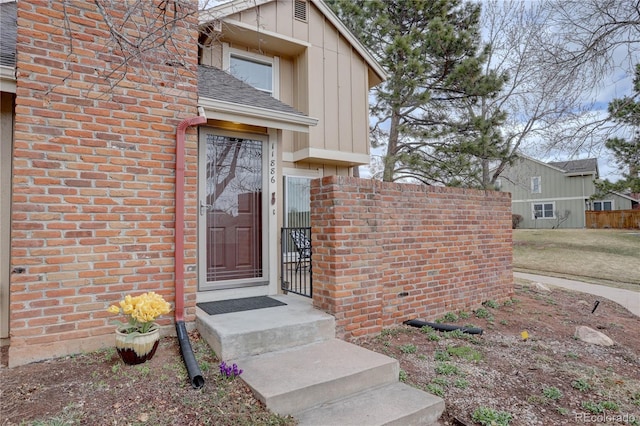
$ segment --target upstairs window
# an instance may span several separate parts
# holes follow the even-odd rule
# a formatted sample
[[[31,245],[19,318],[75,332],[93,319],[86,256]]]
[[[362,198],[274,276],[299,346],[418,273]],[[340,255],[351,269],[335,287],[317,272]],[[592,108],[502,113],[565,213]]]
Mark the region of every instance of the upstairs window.
[[[265,63],[232,54],[230,57],[230,66],[229,70],[232,75],[257,89],[269,93],[271,96],[273,93],[273,72],[271,63]]]
[[[279,100],[279,58],[267,56],[230,47],[228,43],[223,43],[223,69],[227,71],[232,75],[258,90],[265,92]]]
[[[531,193],[541,193],[541,178],[538,176],[531,178]]]

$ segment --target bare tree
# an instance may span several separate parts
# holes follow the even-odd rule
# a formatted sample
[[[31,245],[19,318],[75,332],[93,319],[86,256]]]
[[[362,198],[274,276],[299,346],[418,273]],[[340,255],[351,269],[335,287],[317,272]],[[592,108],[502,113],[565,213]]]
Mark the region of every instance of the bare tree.
[[[500,129],[507,153],[500,162],[494,163],[489,176],[485,165],[483,186],[489,187],[522,151],[534,154],[534,149],[558,147],[570,152],[575,152],[585,145],[594,142],[587,114],[592,105],[584,99],[584,82],[587,77],[586,70],[576,67],[568,67],[554,61],[561,48],[551,27],[553,11],[548,5],[536,2],[491,0],[483,4],[483,23],[485,40],[492,46],[490,58],[485,67],[487,73],[492,69],[509,76],[500,93],[495,98],[486,98],[473,110],[478,116],[487,117],[500,111],[506,112],[506,119]]]
[[[585,92],[590,93],[594,97],[602,90],[617,80],[631,80],[634,74],[634,68],[640,56],[640,0],[545,0],[540,6],[548,11],[549,32],[552,36],[542,41],[541,47],[553,54],[547,58],[544,65],[550,67],[559,66],[574,73],[579,78]],[[550,143],[547,148],[570,148],[572,152],[602,149],[607,138],[618,136],[627,137],[629,133],[621,124],[611,120],[605,112],[599,115],[585,115],[582,122],[574,127],[576,134],[570,142],[563,145]],[[580,138],[580,134],[590,136],[591,140]]]
[[[621,70],[633,76],[633,69],[640,54],[640,0],[546,0],[542,6],[550,11],[550,22],[557,41],[556,62],[572,67],[587,66],[595,84],[612,71]]]
[[[95,69],[96,77],[94,84],[88,91],[94,90],[97,84],[108,84],[113,91],[132,71],[145,74],[137,77],[151,83],[159,91],[172,83],[159,79],[156,66],[173,67],[176,77],[175,81],[181,81],[180,76],[188,75],[192,77],[195,72],[186,49],[197,49],[199,39],[203,39],[202,33],[206,31],[209,40],[216,34],[211,27],[197,25],[197,15],[210,6],[210,0],[130,0],[126,2],[119,0],[92,0],[86,3],[69,0],[63,0],[59,6],[64,16],[63,29],[68,45],[67,67],[70,76],[73,72],[73,65],[76,61],[76,38],[85,37],[82,28],[77,25],[77,9],[96,7],[90,11],[93,20],[98,15],[98,27],[91,33],[103,39],[96,52],[97,58],[103,61],[104,67]],[[185,37],[185,28],[192,30],[193,39]],[[101,96],[111,96],[113,92],[106,92],[101,88]],[[105,28],[107,32],[105,37],[101,34]]]

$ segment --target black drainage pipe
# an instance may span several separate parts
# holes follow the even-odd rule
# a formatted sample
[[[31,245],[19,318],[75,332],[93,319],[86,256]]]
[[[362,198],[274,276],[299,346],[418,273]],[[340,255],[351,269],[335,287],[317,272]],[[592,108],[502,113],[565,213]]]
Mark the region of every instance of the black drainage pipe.
[[[476,334],[483,335],[483,329],[470,327],[450,325],[446,324],[433,323],[417,320],[408,320],[402,323],[414,327],[421,328],[427,326],[439,331],[452,331],[459,330],[464,333],[471,334]]]
[[[196,360],[189,340],[184,321],[176,321],[176,327],[177,335],[180,346],[180,350],[188,373],[191,385],[195,389],[200,389],[205,383],[202,373]]]

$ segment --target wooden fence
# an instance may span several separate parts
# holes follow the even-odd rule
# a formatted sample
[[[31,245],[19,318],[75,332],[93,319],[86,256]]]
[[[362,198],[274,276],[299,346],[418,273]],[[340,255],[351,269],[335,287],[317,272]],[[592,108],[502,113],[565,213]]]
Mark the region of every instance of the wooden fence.
[[[586,224],[587,228],[600,229],[612,228],[615,229],[640,229],[640,210],[614,210],[612,211],[586,211]]]

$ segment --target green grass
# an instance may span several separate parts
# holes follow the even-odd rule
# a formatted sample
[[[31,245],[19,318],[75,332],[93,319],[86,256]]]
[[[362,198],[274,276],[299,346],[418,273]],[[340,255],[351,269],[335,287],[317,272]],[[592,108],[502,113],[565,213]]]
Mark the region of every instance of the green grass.
[[[457,375],[461,374],[461,373],[459,369],[456,365],[445,362],[440,362],[436,364],[435,371],[437,374],[446,375]]]
[[[412,354],[417,352],[417,347],[413,344],[404,344],[406,345],[401,345],[399,348],[400,351],[405,354]]]
[[[545,397],[551,400],[555,401],[560,399],[563,395],[561,391],[558,388],[554,387],[545,387],[542,392],[544,396]]]
[[[470,361],[477,362],[483,360],[483,355],[477,350],[473,348],[466,346],[456,346],[452,347],[448,347],[446,352],[450,355]]]
[[[640,236],[637,230],[599,230],[577,229],[542,230],[528,230],[518,229],[513,231],[513,259],[514,269],[545,272],[555,275],[579,278],[589,282],[602,283],[626,283],[625,288],[637,289],[640,284]]]
[[[502,411],[498,411],[494,409],[482,406],[476,409],[472,414],[472,420],[477,423],[488,426],[508,426],[513,416],[510,413]]]

